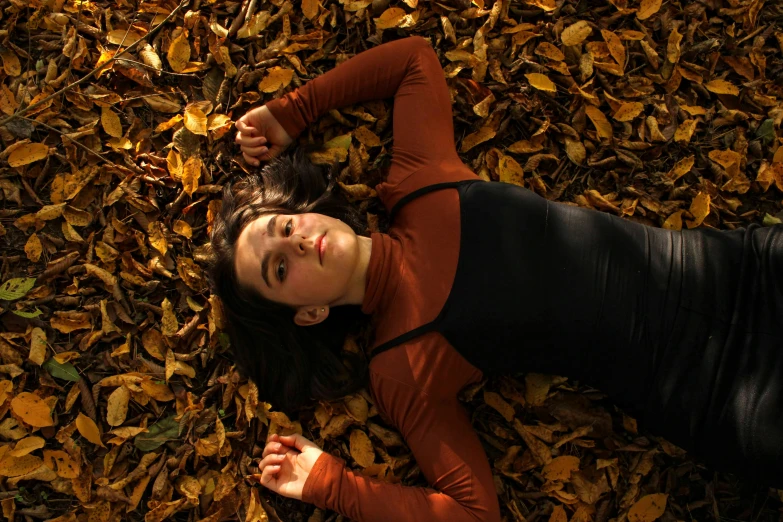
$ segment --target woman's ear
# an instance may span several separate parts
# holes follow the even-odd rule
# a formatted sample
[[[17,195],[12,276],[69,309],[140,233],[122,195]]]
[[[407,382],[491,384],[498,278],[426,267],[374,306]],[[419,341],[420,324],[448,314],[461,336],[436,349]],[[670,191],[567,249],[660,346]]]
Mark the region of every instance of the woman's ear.
[[[309,306],[307,307],[300,307],[295,314],[294,323],[300,326],[309,326],[318,324],[326,319],[329,314],[329,307],[327,306],[322,307],[314,306]]]

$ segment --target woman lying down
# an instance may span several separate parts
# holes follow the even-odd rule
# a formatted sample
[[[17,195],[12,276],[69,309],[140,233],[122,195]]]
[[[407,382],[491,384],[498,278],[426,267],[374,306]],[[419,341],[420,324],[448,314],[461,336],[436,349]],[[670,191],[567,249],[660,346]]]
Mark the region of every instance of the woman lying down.
[[[426,39],[412,37],[377,46],[358,55],[289,94],[250,111],[237,122],[237,141],[250,165],[272,160],[259,171],[225,187],[222,211],[213,228],[212,243],[216,253],[211,280],[226,309],[237,367],[258,385],[262,399],[286,409],[312,399],[332,399],[357,389],[366,368],[345,363],[328,345],[328,335],[351,309],[371,316],[376,338],[370,349],[369,387],[379,413],[401,432],[431,488],[389,484],[356,473],[302,436],[271,436],[264,450],[259,480],[266,488],[361,521],[500,521],[500,510],[488,459],[457,396],[462,388],[491,375],[524,371],[564,375],[599,388],[652,432],[683,448],[715,470],[735,472],[766,485],[783,487],[783,273],[783,226],[720,231],[704,228],[676,231],[645,226],[604,213],[552,202],[516,185],[485,182],[462,163],[455,148],[450,97],[440,63]],[[328,188],[321,170],[308,162],[301,151],[285,157],[280,153],[310,124],[330,109],[394,96],[392,163],[386,181],[376,188],[391,217],[390,231],[363,236],[357,212]]]

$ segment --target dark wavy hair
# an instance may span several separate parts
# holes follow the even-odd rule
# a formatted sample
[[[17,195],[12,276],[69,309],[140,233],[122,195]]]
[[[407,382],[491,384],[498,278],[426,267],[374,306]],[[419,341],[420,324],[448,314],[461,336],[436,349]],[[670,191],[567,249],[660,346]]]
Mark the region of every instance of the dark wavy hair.
[[[223,189],[222,209],[215,218],[211,234],[212,261],[208,269],[213,291],[220,299],[225,312],[233,356],[240,374],[253,380],[259,391],[259,398],[284,411],[292,411],[302,407],[311,399],[331,400],[351,393],[366,385],[367,361],[363,354],[343,353],[341,349],[347,334],[360,326],[365,317],[358,306],[345,305],[332,308],[327,319],[317,325],[299,326],[294,323],[295,310],[291,307],[266,299],[257,291],[239,283],[235,267],[235,252],[237,240],[245,226],[262,215],[273,213],[295,214],[318,213],[342,220],[361,236],[365,234],[366,224],[360,212],[346,201],[337,189],[334,177],[335,167],[322,167],[311,162],[308,155],[318,147],[301,146],[274,159],[257,172],[231,180]]]

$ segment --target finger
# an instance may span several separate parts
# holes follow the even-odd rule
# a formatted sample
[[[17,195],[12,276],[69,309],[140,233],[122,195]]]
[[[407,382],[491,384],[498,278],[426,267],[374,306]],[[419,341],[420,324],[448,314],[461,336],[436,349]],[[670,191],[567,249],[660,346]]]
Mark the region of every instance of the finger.
[[[261,484],[270,489],[273,489],[277,480],[276,474],[280,471],[280,466],[270,466],[265,468],[261,475],[260,480]]]
[[[266,445],[262,453],[262,459],[268,455],[273,454],[286,454],[288,450],[287,447],[278,442],[271,442]]]
[[[251,147],[242,146],[241,149],[244,153],[250,156],[255,157],[261,156],[261,155],[266,153],[269,149],[265,146],[249,146]]]
[[[245,153],[243,153],[243,156],[245,160],[249,165],[254,166],[258,166],[260,165],[260,161],[256,158],[252,157]]]
[[[275,454],[270,454],[263,458],[260,462],[258,466],[262,470],[271,465],[280,465],[285,458],[285,454],[279,454],[273,453]]]
[[[235,142],[241,146],[246,147],[258,147],[262,145],[265,145],[267,141],[265,137],[261,136],[255,137],[251,137],[245,134],[241,133],[237,133],[235,140]]]
[[[280,442],[288,446],[292,446],[301,451],[306,447],[315,444],[313,444],[302,436],[298,434],[291,435],[285,436],[280,436]]]
[[[236,126],[240,133],[245,134],[252,137],[256,131],[256,129],[246,123],[243,117],[236,121]]]

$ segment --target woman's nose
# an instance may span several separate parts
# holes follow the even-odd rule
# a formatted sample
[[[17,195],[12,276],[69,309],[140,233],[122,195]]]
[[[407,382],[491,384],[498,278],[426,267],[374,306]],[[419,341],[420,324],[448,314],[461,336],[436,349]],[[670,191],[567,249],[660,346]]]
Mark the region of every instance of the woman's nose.
[[[302,236],[291,236],[291,247],[296,255],[305,255],[311,245],[308,244],[308,240]]]

